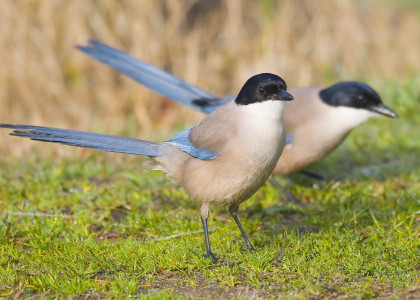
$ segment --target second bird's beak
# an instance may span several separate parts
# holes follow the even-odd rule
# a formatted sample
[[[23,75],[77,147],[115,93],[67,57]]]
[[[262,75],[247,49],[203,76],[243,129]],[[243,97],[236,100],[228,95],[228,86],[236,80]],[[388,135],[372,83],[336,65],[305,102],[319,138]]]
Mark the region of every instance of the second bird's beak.
[[[394,111],[382,103],[381,103],[377,105],[369,108],[370,110],[379,114],[387,116],[393,118],[397,118],[398,116]]]
[[[279,91],[273,95],[273,100],[277,100],[290,101],[294,99],[294,98],[291,94],[284,90],[281,90]]]

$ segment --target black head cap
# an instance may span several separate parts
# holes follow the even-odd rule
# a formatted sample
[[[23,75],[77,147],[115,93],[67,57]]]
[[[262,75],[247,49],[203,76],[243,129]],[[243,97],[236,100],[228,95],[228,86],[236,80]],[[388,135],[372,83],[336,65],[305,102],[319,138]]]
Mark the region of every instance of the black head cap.
[[[247,80],[238,95],[235,101],[238,105],[244,105],[271,100],[279,100],[288,101],[293,100],[293,96],[286,91],[287,86],[284,80],[280,77],[274,74],[268,73],[263,73],[254,76]]]
[[[364,83],[351,81],[343,81],[321,91],[320,94],[320,98],[326,103],[332,106],[345,106],[360,109],[364,109],[394,118],[398,115],[389,108],[385,106],[377,92],[372,88]]]

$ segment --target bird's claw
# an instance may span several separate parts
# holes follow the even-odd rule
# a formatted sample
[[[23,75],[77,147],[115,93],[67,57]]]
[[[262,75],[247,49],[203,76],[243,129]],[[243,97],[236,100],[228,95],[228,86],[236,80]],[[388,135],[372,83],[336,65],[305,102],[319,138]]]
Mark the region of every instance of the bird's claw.
[[[256,251],[256,249],[251,245],[247,245],[247,246],[246,248],[242,248],[241,246],[240,250],[243,252],[248,252],[255,253]]]
[[[204,258],[211,258],[214,265],[215,264],[221,259],[219,259],[216,257],[215,256],[215,255],[211,252],[206,254],[200,255]]]

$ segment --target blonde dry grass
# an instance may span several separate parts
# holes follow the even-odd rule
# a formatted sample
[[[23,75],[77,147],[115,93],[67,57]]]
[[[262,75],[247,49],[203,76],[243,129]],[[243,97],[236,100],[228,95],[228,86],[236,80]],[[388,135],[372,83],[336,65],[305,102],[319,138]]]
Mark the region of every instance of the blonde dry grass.
[[[286,0],[279,3],[272,1],[222,1],[211,9],[201,10],[194,6],[195,1],[174,1],[170,0],[142,1],[43,1],[30,0],[26,1],[5,1],[0,8],[0,122],[42,125],[145,137],[159,131],[163,137],[184,122],[191,124],[201,119],[201,115],[172,103],[94,61],[74,48],[75,44],[85,44],[91,37],[123,50],[150,63],[166,69],[184,79],[218,95],[237,92],[244,80],[258,72],[274,72],[284,77],[290,85],[322,85],[331,80],[352,79],[380,76],[403,77],[420,69],[420,23],[417,15],[382,2],[345,0],[338,1]],[[9,138],[3,130],[0,135],[0,155],[22,155],[46,148],[43,144]],[[71,153],[68,147],[49,147],[63,154]],[[190,13],[193,6],[197,14]]]

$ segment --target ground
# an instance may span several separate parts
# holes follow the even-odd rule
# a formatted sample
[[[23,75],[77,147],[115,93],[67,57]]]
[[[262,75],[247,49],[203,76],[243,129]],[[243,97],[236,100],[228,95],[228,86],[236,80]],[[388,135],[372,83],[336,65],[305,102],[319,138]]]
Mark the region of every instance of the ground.
[[[239,216],[257,250],[255,254],[241,252],[242,241],[238,229],[224,207],[212,207],[209,224],[211,241],[214,253],[225,260],[216,265],[201,257],[204,247],[198,206],[190,201],[183,190],[160,172],[145,171],[141,167],[143,160],[118,154],[84,153],[82,158],[66,159],[40,154],[36,159],[16,158],[0,160],[0,295],[18,298],[60,297],[70,295],[76,298],[104,298],[116,296],[132,296],[150,299],[169,298],[315,298],[331,298],[346,299],[379,297],[387,299],[415,299],[420,297],[420,138],[418,109],[419,97],[419,78],[402,84],[384,84],[383,97],[385,102],[399,113],[400,118],[396,120],[383,117],[368,122],[354,131],[343,145],[328,158],[310,169],[323,175],[327,179],[320,181],[300,175],[277,179],[304,203],[304,207],[286,203],[281,193],[268,183],[250,200],[241,205]]]

